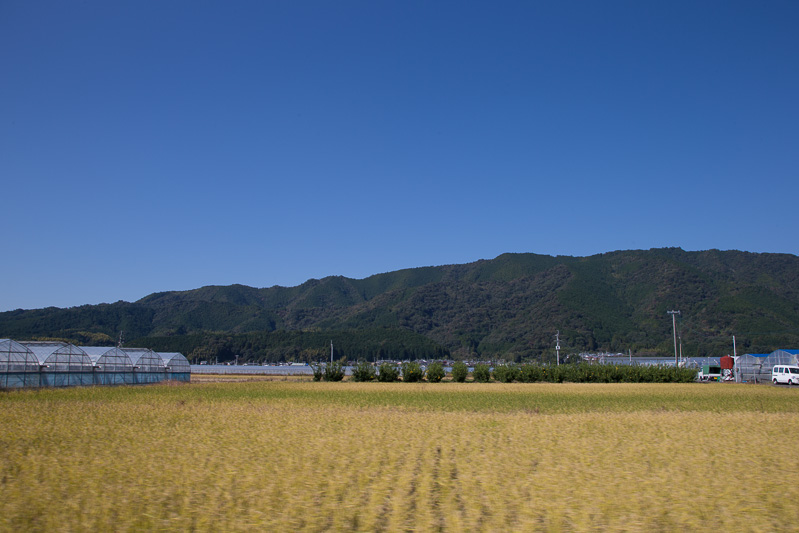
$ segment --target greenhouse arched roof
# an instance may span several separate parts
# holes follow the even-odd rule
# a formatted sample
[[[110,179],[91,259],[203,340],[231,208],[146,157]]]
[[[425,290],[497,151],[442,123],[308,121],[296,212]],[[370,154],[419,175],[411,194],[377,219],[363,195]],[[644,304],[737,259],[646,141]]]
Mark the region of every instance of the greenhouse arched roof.
[[[154,372],[163,371],[165,367],[164,361],[158,353],[146,348],[123,348],[124,352],[129,356],[135,369],[140,372]]]
[[[51,371],[66,371],[70,372],[81,371],[91,371],[93,366],[90,357],[82,350],[78,347],[64,342],[22,342],[20,343],[29,349],[36,357],[40,365],[47,368]]]
[[[183,354],[176,352],[162,352],[158,354],[161,357],[165,364],[171,372],[190,372],[191,368],[189,361]]]
[[[133,364],[128,354],[124,351],[116,347],[102,347],[92,346],[86,347],[82,346],[81,349],[88,354],[94,365],[99,371],[132,371]]]
[[[39,361],[35,354],[28,348],[22,344],[10,339],[0,339],[0,371],[5,372],[30,372],[39,370]]]

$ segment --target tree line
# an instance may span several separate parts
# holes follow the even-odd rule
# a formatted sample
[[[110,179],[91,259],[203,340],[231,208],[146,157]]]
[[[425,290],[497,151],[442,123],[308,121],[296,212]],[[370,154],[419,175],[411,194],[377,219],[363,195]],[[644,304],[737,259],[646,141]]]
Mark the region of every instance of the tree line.
[[[387,359],[395,360],[446,359],[451,355],[446,348],[421,335],[401,329],[374,328],[362,330],[345,330],[252,332],[243,334],[207,333],[158,337],[143,337],[130,342],[128,346],[145,346],[157,351],[182,353],[192,361],[229,362],[237,360],[241,363],[317,362],[330,360],[332,346],[334,359],[377,361]]]

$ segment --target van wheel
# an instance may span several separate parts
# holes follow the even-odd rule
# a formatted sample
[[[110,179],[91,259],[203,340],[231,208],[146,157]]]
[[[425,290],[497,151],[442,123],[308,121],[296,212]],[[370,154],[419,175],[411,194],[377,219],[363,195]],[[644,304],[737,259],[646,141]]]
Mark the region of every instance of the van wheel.
[[[773,385],[775,385],[776,387],[777,383],[777,379],[775,379],[777,378],[773,379]]]

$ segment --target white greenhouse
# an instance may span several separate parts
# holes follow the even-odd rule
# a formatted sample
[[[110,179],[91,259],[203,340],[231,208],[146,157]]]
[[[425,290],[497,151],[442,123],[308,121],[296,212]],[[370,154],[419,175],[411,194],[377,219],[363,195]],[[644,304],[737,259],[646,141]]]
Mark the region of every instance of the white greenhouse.
[[[136,383],[153,383],[163,381],[166,377],[166,371],[164,363],[160,356],[155,352],[146,348],[123,348],[132,361]]]
[[[84,385],[112,385],[156,383],[167,380],[190,382],[191,365],[181,353],[173,352],[160,354],[147,348],[79,347],[65,342],[19,341],[0,339],[0,388],[43,387],[60,387]]]
[[[102,385],[134,384],[133,364],[128,354],[124,351],[116,347],[93,347],[81,347],[89,356],[93,362],[95,374],[95,383]]]
[[[39,378],[40,366],[35,354],[25,346],[19,343],[9,339],[0,339],[0,388],[32,387],[39,386]]]
[[[160,352],[159,355],[163,361],[167,371],[167,379],[177,381],[190,381],[191,366],[187,358],[180,353],[174,352]]]
[[[62,342],[21,342],[24,346],[34,353],[42,370],[40,374],[40,386],[58,386],[93,385],[93,365],[89,356],[77,346]]]
[[[795,365],[799,364],[799,350],[778,349],[768,354],[744,354],[736,358],[734,370],[737,382],[766,383],[771,382],[771,375],[773,366],[778,365]]]

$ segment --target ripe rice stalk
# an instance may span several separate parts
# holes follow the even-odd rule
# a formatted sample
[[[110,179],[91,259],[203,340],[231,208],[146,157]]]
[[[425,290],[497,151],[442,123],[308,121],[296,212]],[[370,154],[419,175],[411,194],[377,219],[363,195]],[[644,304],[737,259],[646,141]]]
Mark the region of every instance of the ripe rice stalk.
[[[327,383],[263,381],[162,386],[23,391],[0,393],[0,530],[329,530],[390,531],[407,529],[464,531],[533,530],[774,530],[799,521],[799,486],[787,477],[777,454],[793,450],[799,436],[799,391],[767,386],[684,384],[477,384]]]

